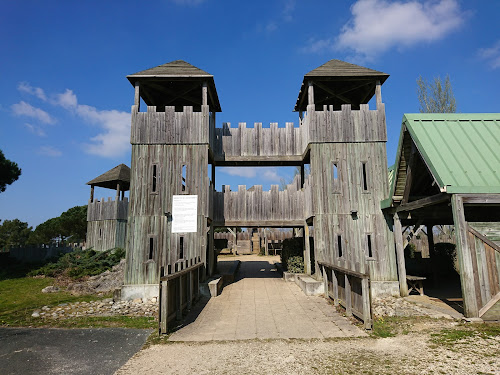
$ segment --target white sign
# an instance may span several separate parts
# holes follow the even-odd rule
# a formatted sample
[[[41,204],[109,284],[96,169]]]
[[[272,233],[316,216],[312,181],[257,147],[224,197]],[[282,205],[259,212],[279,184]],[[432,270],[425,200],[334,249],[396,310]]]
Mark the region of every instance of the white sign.
[[[173,195],[172,214],[172,233],[180,233],[197,232],[197,211],[198,195]]]

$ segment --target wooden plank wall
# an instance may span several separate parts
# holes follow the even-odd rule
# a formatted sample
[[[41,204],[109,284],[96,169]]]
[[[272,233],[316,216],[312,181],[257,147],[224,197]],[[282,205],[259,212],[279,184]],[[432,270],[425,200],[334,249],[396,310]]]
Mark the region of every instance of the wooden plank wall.
[[[277,123],[271,123],[269,128],[263,128],[261,123],[255,123],[254,128],[247,128],[245,123],[239,123],[238,128],[231,128],[231,123],[224,123],[222,128],[215,128],[215,146],[212,150],[217,158],[245,156],[273,156],[277,157],[281,156],[302,155],[305,149],[302,138],[303,134],[300,127],[294,127],[293,122],[287,122],[285,128],[279,128]]]
[[[467,235],[468,246],[472,257],[472,262],[475,293],[479,309],[483,308],[491,300],[500,293],[500,251],[497,245],[497,250],[477,236],[473,233],[469,231]],[[496,319],[500,319],[499,315]]]
[[[387,163],[386,159],[385,142],[354,142],[352,143],[323,143],[311,145],[311,183],[315,238],[315,259],[347,269],[363,273],[369,266],[371,279],[378,281],[397,281],[397,275],[392,233],[389,229],[388,222],[391,218],[385,218],[380,208],[380,201],[388,195]],[[366,163],[367,191],[363,188],[362,163]],[[367,237],[368,233],[371,238],[372,258],[368,257],[368,248]],[[339,234],[341,238],[342,256],[339,258],[338,239]],[[337,180],[334,179],[333,163],[337,164]]]
[[[103,198],[100,200],[95,200],[92,202],[89,200],[87,211],[87,221],[108,220],[127,220],[128,214],[128,198],[125,197],[123,200],[114,200],[110,197],[108,197],[107,201]]]
[[[139,112],[137,106],[132,106],[132,115],[131,144],[209,144],[209,106],[202,106],[202,112],[193,112],[193,106],[187,106],[183,107],[183,112],[175,112],[175,107],[171,106],[166,106],[164,112],[157,112],[156,106],[148,106],[147,112]]]
[[[304,222],[304,192],[300,186],[300,176],[297,175],[291,184],[284,190],[280,191],[278,185],[272,185],[270,191],[263,191],[261,185],[255,185],[248,191],[244,185],[238,185],[238,191],[231,191],[229,185],[226,185],[223,192],[214,192],[214,214],[213,218],[215,227],[229,223],[239,222],[241,226],[246,226],[250,223],[256,223],[256,225],[264,226],[268,225],[272,222],[283,222],[284,227],[288,221]]]
[[[207,239],[207,228],[209,185],[208,170],[208,145],[172,145],[159,144],[155,145],[133,145],[132,156],[129,227],[127,235],[127,263],[125,273],[125,284],[157,284],[162,271],[166,275],[179,271],[200,261],[205,262]],[[181,194],[198,195],[198,233],[171,233],[172,196]],[[157,192],[152,192],[152,164],[157,165]],[[186,165],[186,191],[182,191],[182,165]],[[149,239],[154,238],[154,258],[149,260]],[[181,237],[183,237],[184,253],[181,260],[179,250]]]
[[[95,220],[93,221],[88,221],[87,226],[87,242],[86,244],[87,248],[92,248],[98,251],[102,251],[119,247],[125,249],[125,243],[127,227],[127,220]]]

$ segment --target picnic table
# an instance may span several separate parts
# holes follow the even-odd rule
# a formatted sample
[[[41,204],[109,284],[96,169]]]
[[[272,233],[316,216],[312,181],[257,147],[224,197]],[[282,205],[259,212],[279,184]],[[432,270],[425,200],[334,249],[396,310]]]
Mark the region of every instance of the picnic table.
[[[406,277],[408,286],[408,293],[410,294],[413,290],[417,292],[421,295],[424,295],[423,288],[423,280],[426,280],[426,277],[416,276],[407,275]]]

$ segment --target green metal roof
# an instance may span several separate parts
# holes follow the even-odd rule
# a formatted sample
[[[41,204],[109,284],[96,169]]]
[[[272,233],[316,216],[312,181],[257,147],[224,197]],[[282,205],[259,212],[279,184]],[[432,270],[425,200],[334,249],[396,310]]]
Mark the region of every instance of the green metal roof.
[[[402,131],[398,148],[396,163],[398,166],[401,157],[403,132],[406,128],[441,190],[451,194],[456,193],[500,193],[500,113],[459,114],[405,114],[403,118]],[[394,183],[391,185],[391,198],[394,193]]]

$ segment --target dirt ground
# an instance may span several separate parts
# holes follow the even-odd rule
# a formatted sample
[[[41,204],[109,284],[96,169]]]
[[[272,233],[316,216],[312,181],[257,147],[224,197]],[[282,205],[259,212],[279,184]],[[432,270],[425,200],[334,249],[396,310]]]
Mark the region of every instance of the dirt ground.
[[[153,345],[139,352],[115,373],[121,375],[144,373],[151,374],[468,374],[500,374],[500,336],[479,334],[462,335],[468,328],[457,323],[442,319],[423,321],[402,329],[395,337],[381,338],[370,337],[322,340],[257,340],[229,342],[179,343],[166,342],[158,345]]]

